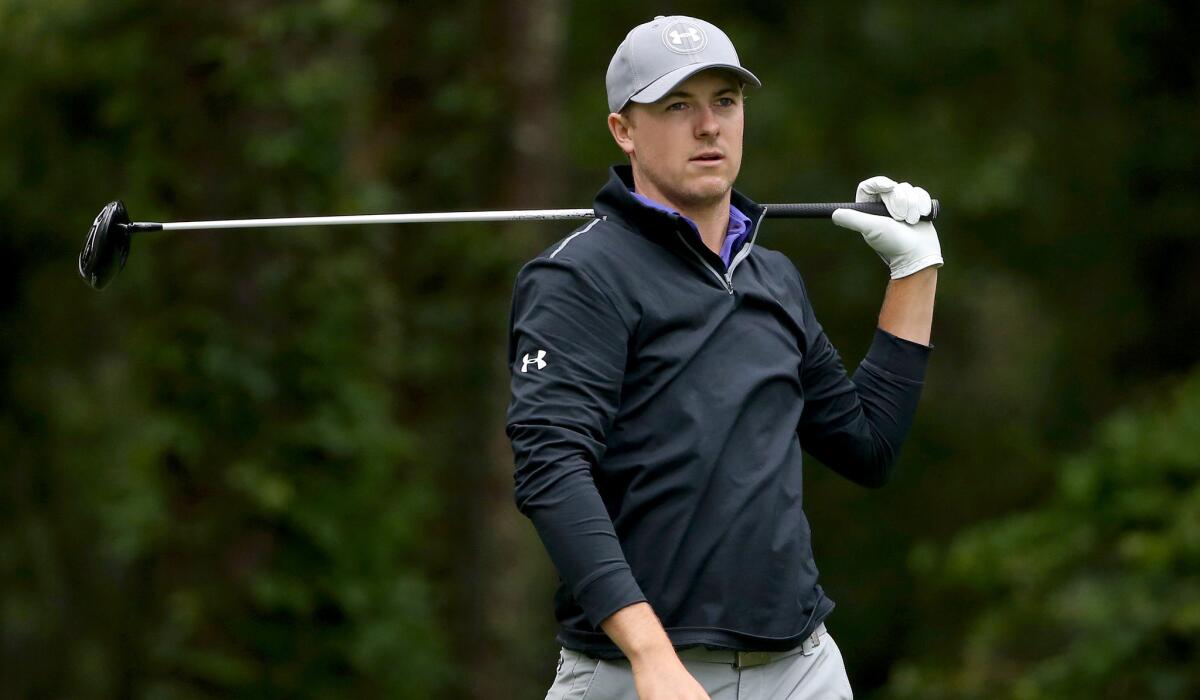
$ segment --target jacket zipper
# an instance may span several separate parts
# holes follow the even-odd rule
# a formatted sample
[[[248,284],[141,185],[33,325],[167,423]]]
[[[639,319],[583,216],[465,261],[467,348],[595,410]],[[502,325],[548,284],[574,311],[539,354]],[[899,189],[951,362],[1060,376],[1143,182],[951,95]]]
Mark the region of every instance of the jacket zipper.
[[[730,296],[735,293],[732,283],[732,273],[734,269],[749,253],[756,239],[762,220],[765,216],[766,211],[765,207],[756,221],[754,232],[748,244],[744,245],[730,265],[727,272],[723,275],[710,265],[683,237],[678,228],[673,229],[684,245],[688,248],[706,268],[716,276]]]
[[[729,267],[728,274],[731,280],[733,270],[743,259],[749,255],[756,239],[764,217],[766,213],[766,208],[764,207],[755,224],[754,232],[749,242],[743,246],[739,252],[734,258]]]
[[[728,294],[732,295],[734,293],[731,280],[728,274],[723,275],[714,268],[690,245],[687,242],[677,228],[674,231],[688,250],[694,254],[701,263],[705,267],[716,276],[726,290]]]

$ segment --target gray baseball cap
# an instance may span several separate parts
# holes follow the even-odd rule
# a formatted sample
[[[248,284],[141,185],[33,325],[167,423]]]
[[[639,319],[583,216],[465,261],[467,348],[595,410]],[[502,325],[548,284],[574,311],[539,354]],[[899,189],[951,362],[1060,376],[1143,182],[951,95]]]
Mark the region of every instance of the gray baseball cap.
[[[761,87],[761,82],[749,71],[741,67],[735,48],[726,34],[712,23],[688,16],[657,16],[654,20],[637,26],[628,33],[611,60],[606,77],[608,105],[612,112],[618,112],[629,102],[652,103],[669,93],[679,84],[701,70],[712,68],[729,69],[750,84]]]

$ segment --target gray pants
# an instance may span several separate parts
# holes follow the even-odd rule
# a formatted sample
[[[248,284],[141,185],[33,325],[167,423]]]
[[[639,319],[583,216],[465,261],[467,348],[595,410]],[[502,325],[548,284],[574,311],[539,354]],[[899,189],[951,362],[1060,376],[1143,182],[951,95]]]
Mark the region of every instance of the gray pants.
[[[841,653],[823,624],[799,646],[787,651],[743,653],[695,647],[676,651],[686,669],[706,691],[712,700],[841,700],[853,697]],[[545,700],[637,700],[630,662],[626,659],[600,660],[570,649],[561,648],[557,674]]]

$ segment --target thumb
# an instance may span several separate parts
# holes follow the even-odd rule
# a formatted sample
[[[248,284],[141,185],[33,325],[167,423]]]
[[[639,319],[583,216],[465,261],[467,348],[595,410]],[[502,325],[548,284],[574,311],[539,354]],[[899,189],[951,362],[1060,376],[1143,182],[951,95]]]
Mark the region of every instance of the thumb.
[[[856,202],[880,201],[880,194],[892,192],[897,183],[886,176],[879,175],[867,179],[859,184],[856,194]]]
[[[835,225],[860,232],[864,234],[877,226],[875,220],[881,217],[851,209],[839,208],[834,211],[832,215],[832,220]]]

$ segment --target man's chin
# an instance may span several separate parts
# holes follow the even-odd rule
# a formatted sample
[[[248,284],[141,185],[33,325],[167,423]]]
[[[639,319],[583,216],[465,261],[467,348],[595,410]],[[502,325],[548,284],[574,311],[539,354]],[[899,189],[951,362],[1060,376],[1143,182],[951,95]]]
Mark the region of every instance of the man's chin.
[[[728,193],[732,186],[731,180],[727,177],[714,174],[693,179],[687,188],[687,195],[689,199],[698,202],[704,202],[722,198]]]
[[[733,180],[728,173],[690,173],[676,173],[674,178],[668,177],[655,181],[660,192],[671,202],[678,206],[689,207],[710,205],[723,199],[731,189]]]

